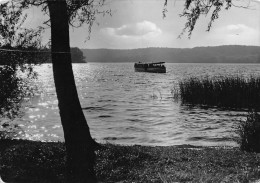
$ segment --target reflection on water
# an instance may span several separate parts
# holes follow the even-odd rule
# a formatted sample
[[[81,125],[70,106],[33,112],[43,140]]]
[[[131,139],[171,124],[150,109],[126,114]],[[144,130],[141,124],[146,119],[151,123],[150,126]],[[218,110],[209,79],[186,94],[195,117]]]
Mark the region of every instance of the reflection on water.
[[[129,144],[156,145],[173,145],[182,144],[205,145],[236,145],[232,140],[233,133],[232,126],[236,123],[245,118],[245,112],[226,111],[222,110],[193,108],[181,106],[180,102],[174,101],[171,91],[176,87],[179,80],[187,77],[202,76],[207,76],[232,75],[239,76],[260,75],[260,67],[256,65],[203,64],[167,64],[167,73],[163,74],[134,72],[133,63],[108,64],[98,63],[88,63],[86,64],[74,64],[73,67],[80,100],[91,131],[92,136],[99,141],[109,141],[114,143]],[[36,68],[39,73],[39,78],[37,82],[41,92],[30,100],[26,105],[26,115],[21,119],[16,119],[16,123],[23,124],[24,133],[23,136],[30,139],[43,140],[63,140],[63,134],[58,111],[55,90],[53,82],[51,65],[46,64]]]

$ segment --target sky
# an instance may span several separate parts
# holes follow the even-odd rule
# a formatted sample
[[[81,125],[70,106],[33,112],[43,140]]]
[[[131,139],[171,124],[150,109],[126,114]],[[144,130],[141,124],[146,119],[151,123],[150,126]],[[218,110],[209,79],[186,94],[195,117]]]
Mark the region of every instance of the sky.
[[[74,47],[95,49],[93,48],[128,49],[154,47],[190,48],[200,46],[236,45],[253,45],[260,46],[260,0],[251,0],[249,9],[233,7],[229,10],[222,10],[219,15],[219,19],[214,22],[211,31],[207,32],[207,25],[211,15],[200,17],[190,39],[185,33],[180,40],[178,37],[184,27],[186,21],[185,17],[178,16],[183,10],[184,4],[184,0],[168,0],[168,10],[166,18],[163,18],[162,13],[164,0],[107,0],[106,7],[112,11],[112,16],[98,16],[96,22],[93,26],[90,36],[90,40],[88,40],[88,30],[87,25],[80,28],[70,28],[70,34],[71,46]],[[28,27],[33,27],[41,24],[47,17],[43,15],[39,9],[35,8],[28,10],[28,19],[23,26]],[[249,0],[241,0],[238,2],[234,1],[234,4],[247,6]],[[50,32],[48,28],[42,38],[46,41],[50,39]]]

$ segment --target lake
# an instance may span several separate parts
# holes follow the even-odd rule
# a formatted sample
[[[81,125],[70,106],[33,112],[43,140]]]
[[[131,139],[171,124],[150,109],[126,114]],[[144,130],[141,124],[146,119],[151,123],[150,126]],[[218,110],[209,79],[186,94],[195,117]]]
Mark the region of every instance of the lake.
[[[184,64],[166,63],[167,73],[163,74],[139,72],[134,72],[134,63],[88,63],[84,64],[73,64],[73,68],[79,95],[82,107],[87,120],[90,127],[92,136],[99,142],[108,142],[120,144],[158,145],[162,146],[186,144],[210,146],[234,146],[238,145],[231,139],[234,135],[233,126],[245,119],[247,112],[239,111],[220,110],[215,108],[205,109],[194,107],[183,106],[180,101],[174,100],[172,90],[177,88],[179,81],[185,78],[194,77],[237,76],[247,77],[251,75],[260,75],[260,65],[256,64]],[[54,141],[63,141],[63,134],[58,109],[52,73],[52,68],[50,64],[44,64],[35,68],[39,75],[36,84],[39,89],[39,93],[28,101],[25,105],[24,116],[15,120],[24,131],[21,135],[24,138],[35,140]]]

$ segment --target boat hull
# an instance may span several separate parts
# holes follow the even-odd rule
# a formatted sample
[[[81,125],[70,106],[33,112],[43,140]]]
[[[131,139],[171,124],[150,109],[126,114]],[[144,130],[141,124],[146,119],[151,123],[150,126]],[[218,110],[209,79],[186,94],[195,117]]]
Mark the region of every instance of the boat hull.
[[[144,72],[159,73],[166,73],[166,68],[165,67],[163,68],[159,68],[155,67],[151,68],[141,68],[135,67],[135,71],[138,72]]]

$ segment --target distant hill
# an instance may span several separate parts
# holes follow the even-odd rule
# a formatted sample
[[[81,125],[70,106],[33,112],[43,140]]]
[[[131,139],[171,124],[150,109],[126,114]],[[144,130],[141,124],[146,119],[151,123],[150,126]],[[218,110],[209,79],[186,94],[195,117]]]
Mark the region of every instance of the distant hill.
[[[256,46],[247,46],[231,45],[226,46],[206,47],[184,48],[145,48],[125,50],[107,49],[81,49],[87,62],[136,62],[140,61],[145,62],[156,62],[160,61],[170,63],[260,63],[260,47]]]

